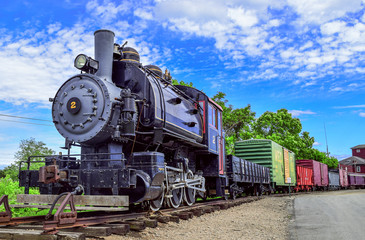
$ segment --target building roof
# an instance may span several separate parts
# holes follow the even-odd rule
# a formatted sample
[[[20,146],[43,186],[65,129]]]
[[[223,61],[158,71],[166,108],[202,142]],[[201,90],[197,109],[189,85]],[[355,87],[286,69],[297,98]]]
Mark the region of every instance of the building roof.
[[[351,156],[351,157],[344,159],[338,162],[341,164],[344,165],[365,165],[365,159],[355,156]]]
[[[358,145],[351,148],[352,149],[361,149],[365,148],[365,144],[360,144],[362,145]]]

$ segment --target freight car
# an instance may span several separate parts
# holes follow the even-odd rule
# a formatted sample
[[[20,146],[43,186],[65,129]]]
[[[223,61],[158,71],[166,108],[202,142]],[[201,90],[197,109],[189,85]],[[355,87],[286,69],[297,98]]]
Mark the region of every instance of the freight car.
[[[271,193],[270,178],[270,169],[262,166],[258,164],[251,162],[245,160],[228,154],[227,159],[227,174],[229,178],[229,186],[230,194],[231,198],[235,199],[239,195],[243,193],[247,195],[260,195],[265,192],[269,194]]]
[[[328,174],[328,167],[327,165],[314,160],[304,159],[300,160],[297,160],[296,163],[297,165],[302,166],[313,169],[313,175],[312,179],[313,185],[313,190],[328,190],[329,185]]]
[[[335,169],[329,170],[328,176],[329,178],[329,189],[333,190],[342,189],[346,189],[349,187],[349,183],[348,174],[346,170],[339,168],[340,169]]]
[[[229,190],[229,177],[227,177],[224,135],[222,127],[222,108],[199,90],[186,86],[172,86],[170,72],[162,73],[161,69],[153,65],[142,66],[138,53],[135,49],[114,43],[114,33],[108,30],[99,30],[94,33],[95,41],[95,59],[81,53],[75,58],[74,65],[81,73],[72,77],[62,84],[54,98],[51,98],[53,121],[57,130],[65,139],[65,148],[69,154],[46,157],[44,161],[45,165],[38,170],[30,170],[31,161],[26,162],[27,167],[19,172],[20,186],[25,187],[25,193],[29,194],[29,187],[38,187],[41,195],[57,195],[69,193],[88,196],[97,195],[106,200],[105,196],[113,195],[114,199],[126,199],[129,204],[148,206],[155,211],[166,205],[177,209],[181,204],[192,205],[197,197],[226,197]],[[261,179],[261,170],[267,179],[268,171],[263,168],[252,167],[255,171],[251,173],[253,187],[260,193],[266,181]],[[233,179],[231,191],[242,191],[245,180]],[[70,155],[71,147],[79,147],[81,154],[74,156]],[[232,168],[232,177],[238,177],[236,169]],[[34,200],[42,197],[27,195]],[[86,205],[99,205],[88,201]],[[242,163],[238,158],[234,161]],[[233,188],[235,182],[237,187]]]
[[[358,189],[361,188],[365,188],[365,174],[355,173],[348,173],[348,180],[349,186],[350,188],[354,188]]]
[[[337,190],[341,189],[340,180],[339,172],[336,170],[332,170],[328,171],[329,186],[328,187],[329,190]]]
[[[295,154],[289,150],[281,146],[273,141],[265,139],[256,139],[254,140],[250,140],[240,141],[235,143],[235,154],[236,156],[269,168],[270,170],[271,182],[271,186],[274,191],[282,191],[287,192],[291,187],[293,190],[296,184]]]

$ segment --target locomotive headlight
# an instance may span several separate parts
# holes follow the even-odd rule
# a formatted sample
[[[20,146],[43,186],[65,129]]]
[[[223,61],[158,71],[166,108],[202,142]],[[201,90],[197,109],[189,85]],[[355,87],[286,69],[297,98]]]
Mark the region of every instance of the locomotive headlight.
[[[85,72],[93,74],[98,70],[99,66],[99,65],[98,61],[95,60],[90,57],[89,57],[84,54],[80,54],[75,58],[74,65],[75,67],[80,70]]]
[[[87,56],[83,54],[81,54],[77,56],[74,63],[74,66],[78,69],[82,70],[85,66],[87,62]]]

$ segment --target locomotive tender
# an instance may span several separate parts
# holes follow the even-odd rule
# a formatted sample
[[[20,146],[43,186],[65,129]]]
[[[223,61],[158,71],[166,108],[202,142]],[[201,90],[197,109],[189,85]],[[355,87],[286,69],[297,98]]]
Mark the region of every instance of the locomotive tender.
[[[45,166],[38,170],[21,170],[19,175],[20,185],[25,187],[25,192],[29,194],[29,187],[39,187],[40,193],[57,195],[66,192],[75,192],[87,195],[110,195],[129,196],[129,203],[149,203],[151,210],[157,210],[166,202],[168,206],[178,208],[183,201],[188,205],[193,204],[197,196],[203,197],[212,196],[225,196],[225,191],[229,183],[226,171],[226,162],[221,107],[199,90],[185,86],[172,86],[170,74],[152,65],[144,66],[139,62],[139,53],[132,48],[114,44],[114,33],[108,30],[99,30],[94,33],[95,41],[95,60],[83,54],[77,56],[73,65],[82,72],[67,80],[59,89],[54,98],[51,99],[53,121],[58,131],[65,139],[65,148],[69,154],[49,157],[45,158]],[[71,146],[81,147],[81,154],[76,156],[70,154]]]

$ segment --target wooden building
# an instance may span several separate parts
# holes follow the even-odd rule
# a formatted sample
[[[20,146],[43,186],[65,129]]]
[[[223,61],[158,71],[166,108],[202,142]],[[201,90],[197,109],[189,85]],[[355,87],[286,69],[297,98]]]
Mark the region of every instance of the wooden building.
[[[361,144],[363,145],[358,145],[351,148],[352,150],[352,156],[348,158],[339,161],[339,168],[342,169],[347,169],[348,172],[359,173],[365,173],[365,144]]]

